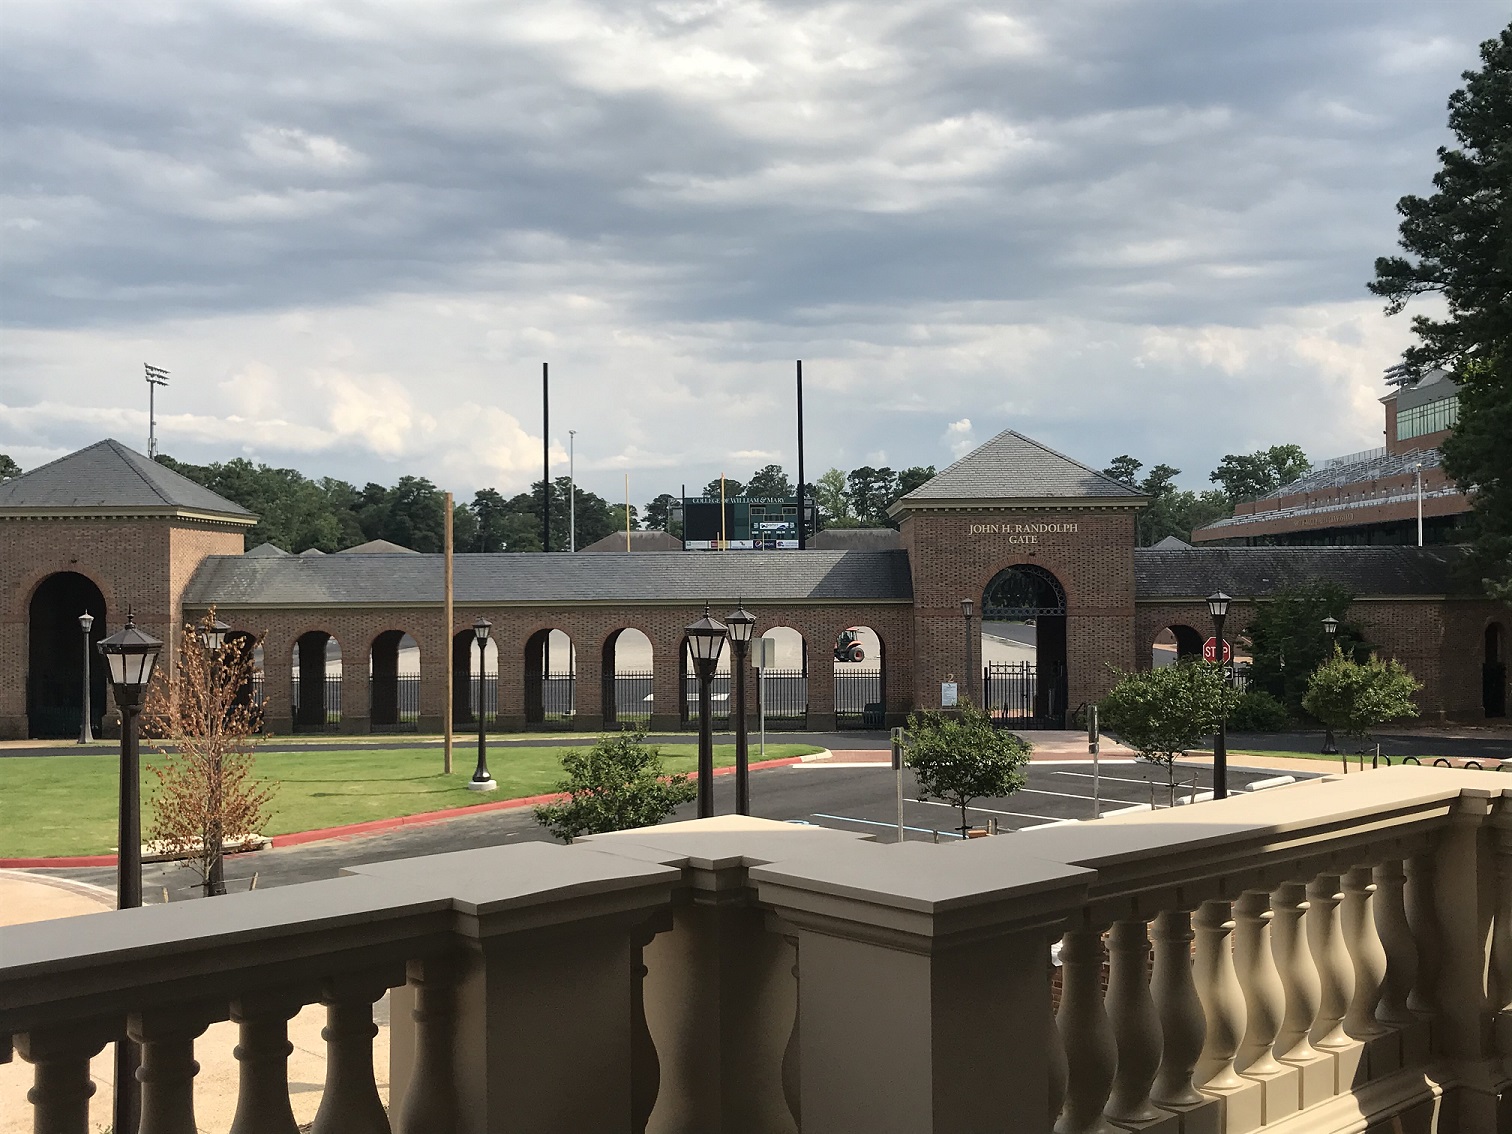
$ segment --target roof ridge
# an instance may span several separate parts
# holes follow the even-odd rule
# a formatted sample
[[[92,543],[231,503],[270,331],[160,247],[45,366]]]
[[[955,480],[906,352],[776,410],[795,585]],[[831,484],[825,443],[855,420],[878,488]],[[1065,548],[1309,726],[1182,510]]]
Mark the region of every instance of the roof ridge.
[[[157,484],[139,467],[135,459],[137,454],[113,438],[107,438],[103,443],[112,449],[136,474],[146,486],[162,503],[169,505],[173,503]]]
[[[1010,429],[1005,431],[1025,442],[1035,446],[1080,468],[1098,478],[1132,495],[1146,495],[1138,490],[1120,481],[1101,470],[1095,469],[1057,450],[1034,438],[1029,437],[1015,430]]]

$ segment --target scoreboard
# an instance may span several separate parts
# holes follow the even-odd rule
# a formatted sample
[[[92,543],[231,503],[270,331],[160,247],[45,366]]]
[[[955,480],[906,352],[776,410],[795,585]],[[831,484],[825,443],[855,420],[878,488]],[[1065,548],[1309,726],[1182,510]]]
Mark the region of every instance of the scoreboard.
[[[798,522],[799,510],[797,498],[726,497],[722,502],[718,496],[685,497],[682,510],[684,547],[695,550],[763,550],[796,549],[799,544]],[[812,531],[813,503],[809,501],[809,518]]]

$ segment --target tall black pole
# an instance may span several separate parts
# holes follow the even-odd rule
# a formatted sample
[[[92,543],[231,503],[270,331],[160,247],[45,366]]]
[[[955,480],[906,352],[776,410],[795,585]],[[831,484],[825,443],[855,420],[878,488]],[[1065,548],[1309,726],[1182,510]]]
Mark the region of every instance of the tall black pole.
[[[116,685],[116,697],[122,716],[119,799],[117,896],[119,909],[139,908],[142,904],[138,719],[142,706],[142,687]],[[140,1059],[138,1046],[123,1034],[116,1042],[113,1109],[113,1130],[119,1134],[136,1134],[140,1112],[140,1085],[135,1075]]]
[[[714,814],[713,787],[713,755],[711,689],[717,659],[694,658],[699,686],[699,725],[697,818],[711,818]]]
[[[798,497],[798,546],[800,550],[806,549],[806,490],[804,452],[803,388],[802,361],[797,359],[796,367],[797,417]]]
[[[1213,799],[1224,799],[1227,795],[1226,712],[1220,714],[1214,745],[1213,764]],[[1224,657],[1225,645],[1223,636],[1224,614],[1214,615],[1216,631],[1215,655],[1224,676],[1224,683],[1227,684],[1227,664]]]
[[[736,759],[736,814],[750,815],[749,784],[749,758],[747,728],[746,683],[746,665],[750,641],[732,640],[734,675],[734,698]]]
[[[549,470],[549,363],[542,363],[543,394],[543,552],[550,552],[550,509],[552,492]]]
[[[970,610],[964,611],[965,631],[964,651],[965,662],[959,691],[962,696],[969,696],[973,683],[972,679],[973,671],[973,658],[971,629],[972,625],[972,616]],[[982,706],[986,707],[985,687],[983,693]]]
[[[83,635],[83,671],[82,694],[83,708],[79,740],[78,744],[86,744],[93,741],[91,716],[92,712],[90,682],[91,678],[90,627],[81,624]]]

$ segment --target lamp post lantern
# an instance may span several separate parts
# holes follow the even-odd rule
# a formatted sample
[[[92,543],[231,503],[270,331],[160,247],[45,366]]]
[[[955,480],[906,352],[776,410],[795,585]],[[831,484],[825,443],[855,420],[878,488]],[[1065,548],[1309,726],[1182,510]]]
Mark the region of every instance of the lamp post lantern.
[[[122,716],[120,763],[117,893],[118,909],[135,908],[141,905],[141,855],[139,765],[137,721],[163,642],[136,628],[129,610],[124,629],[98,643]],[[139,1060],[136,1046],[128,1040],[117,1040],[114,1082],[113,1129],[120,1134],[135,1134],[140,1108],[140,1087],[135,1075]]]
[[[472,625],[478,647],[479,659],[478,701],[476,714],[478,730],[478,757],[476,769],[467,787],[474,791],[493,791],[498,787],[489,771],[486,761],[486,726],[484,701],[486,688],[485,659],[491,624],[487,619],[480,618]]]
[[[736,759],[736,814],[750,815],[749,780],[749,758],[747,728],[746,689],[746,663],[756,621],[753,615],[744,609],[743,604],[725,617],[728,635],[732,646],[732,667],[734,678],[734,702]]]
[[[971,635],[972,618],[974,606],[972,599],[962,599],[959,604],[965,620],[965,662],[962,674],[962,693],[970,689],[971,677],[973,670],[973,655]]]
[[[219,702],[218,690],[219,684],[217,668],[221,649],[225,642],[230,625],[215,619],[200,623],[197,632],[199,639],[209,658],[206,724],[208,733],[213,736],[219,730],[227,708]],[[222,783],[218,756],[215,772],[210,785],[211,797],[209,812],[212,829],[208,836],[214,845],[214,855],[204,882],[206,896],[224,895],[225,891],[224,868],[221,849],[224,832],[220,830]]]
[[[1213,799],[1224,799],[1227,794],[1226,711],[1221,711],[1215,736],[1213,756]],[[1220,591],[1209,596],[1207,603],[1215,624],[1215,659],[1222,668],[1225,685],[1228,680],[1228,666],[1224,657],[1225,647],[1223,628],[1228,608],[1231,601],[1230,597]]]
[[[713,756],[711,694],[712,681],[727,633],[726,626],[710,617],[707,605],[703,617],[684,628],[699,685],[699,724],[697,818],[711,818],[714,814],[713,795]]]
[[[1331,655],[1336,646],[1336,637],[1340,622],[1330,615],[1324,618],[1322,622]],[[1333,755],[1338,753],[1335,737],[1331,726],[1325,725],[1325,736],[1322,754]]]
[[[90,634],[94,618],[87,611],[78,618],[83,637],[82,714],[80,732],[78,743],[82,745],[93,741],[92,729],[91,681]]]

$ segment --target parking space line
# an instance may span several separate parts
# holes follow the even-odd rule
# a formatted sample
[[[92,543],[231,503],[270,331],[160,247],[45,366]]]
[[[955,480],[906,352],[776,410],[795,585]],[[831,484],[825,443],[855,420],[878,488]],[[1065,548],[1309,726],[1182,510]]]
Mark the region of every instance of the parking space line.
[[[894,822],[887,822],[818,813],[813,813],[815,818],[860,824],[864,825],[888,828],[896,830],[898,825]],[[963,837],[960,833],[947,830],[931,829],[912,826],[905,824],[903,830],[926,834],[938,834],[959,839]]]
[[[1018,789],[1020,793],[1026,793],[1043,794],[1057,797],[1090,801],[1092,796],[1073,793],[1057,792],[1044,789],[1025,788]],[[1110,777],[1102,777],[1106,779]]]
[[[1050,820],[1056,818],[1042,815],[999,810],[977,806],[970,806],[968,810],[992,814],[1035,819]],[[953,804],[930,800],[915,801],[928,805],[944,807],[959,811]]]
[[[1160,787],[1158,781],[1147,779],[1139,779],[1102,775],[1101,779],[1110,782],[1125,783],[1143,785],[1154,784]],[[1084,773],[1060,771],[1055,774],[1071,776],[1093,780],[1094,776],[1090,773]]]

